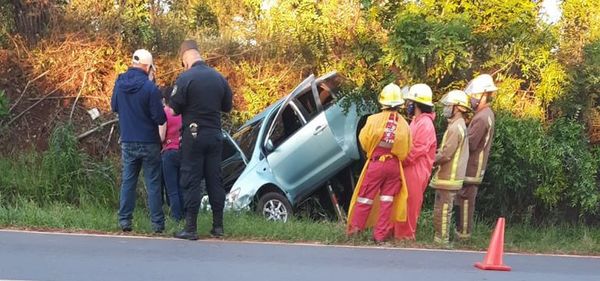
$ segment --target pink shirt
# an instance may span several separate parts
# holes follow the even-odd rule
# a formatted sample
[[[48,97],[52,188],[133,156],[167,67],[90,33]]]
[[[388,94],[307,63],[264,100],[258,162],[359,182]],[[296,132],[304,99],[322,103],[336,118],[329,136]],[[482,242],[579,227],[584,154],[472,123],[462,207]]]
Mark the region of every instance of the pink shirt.
[[[172,115],[172,111],[165,107],[164,106],[165,113],[167,117],[166,126],[166,130],[165,139],[162,144],[163,148],[163,152],[165,150],[173,149],[178,150],[180,145],[180,132],[182,125],[182,120],[181,115],[175,116]]]

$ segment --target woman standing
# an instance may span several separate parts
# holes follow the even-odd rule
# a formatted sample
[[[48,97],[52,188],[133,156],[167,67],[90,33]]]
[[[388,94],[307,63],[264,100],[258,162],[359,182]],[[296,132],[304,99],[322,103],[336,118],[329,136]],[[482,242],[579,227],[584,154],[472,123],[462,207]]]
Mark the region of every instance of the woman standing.
[[[159,126],[159,132],[162,144],[162,167],[163,175],[172,216],[177,221],[184,219],[183,200],[182,191],[179,184],[180,154],[179,155],[180,136],[180,132],[182,125],[181,115],[174,116],[171,109],[168,105],[169,98],[173,87],[167,87],[163,92],[164,111],[167,117],[167,122],[163,125]]]

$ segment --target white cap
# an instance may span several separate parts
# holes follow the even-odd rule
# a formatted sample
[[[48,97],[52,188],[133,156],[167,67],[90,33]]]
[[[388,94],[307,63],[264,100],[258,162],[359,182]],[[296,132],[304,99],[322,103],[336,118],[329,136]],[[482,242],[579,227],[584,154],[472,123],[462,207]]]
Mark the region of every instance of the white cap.
[[[136,64],[142,64],[149,65],[153,68],[155,69],[155,67],[153,63],[153,58],[150,52],[144,49],[139,49],[134,52],[132,59],[132,62]]]

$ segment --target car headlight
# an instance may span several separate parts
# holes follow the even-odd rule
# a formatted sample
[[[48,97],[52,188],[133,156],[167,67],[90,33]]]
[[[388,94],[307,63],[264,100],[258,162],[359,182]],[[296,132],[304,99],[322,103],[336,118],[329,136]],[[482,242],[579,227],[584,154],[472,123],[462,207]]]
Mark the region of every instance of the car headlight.
[[[226,201],[232,203],[236,201],[239,197],[241,190],[242,189],[238,187],[233,189],[227,194]]]

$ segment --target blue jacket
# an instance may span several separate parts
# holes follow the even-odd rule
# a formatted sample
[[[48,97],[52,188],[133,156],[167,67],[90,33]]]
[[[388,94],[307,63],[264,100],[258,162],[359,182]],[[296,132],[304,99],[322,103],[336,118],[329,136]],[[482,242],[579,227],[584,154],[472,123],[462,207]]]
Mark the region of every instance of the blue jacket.
[[[120,133],[122,142],[160,143],[158,127],[166,122],[166,117],[162,103],[162,97],[159,90],[155,84],[148,79],[148,75],[142,70],[137,68],[129,68],[126,72],[120,75],[116,80],[111,101],[112,111],[118,114],[119,118]]]

